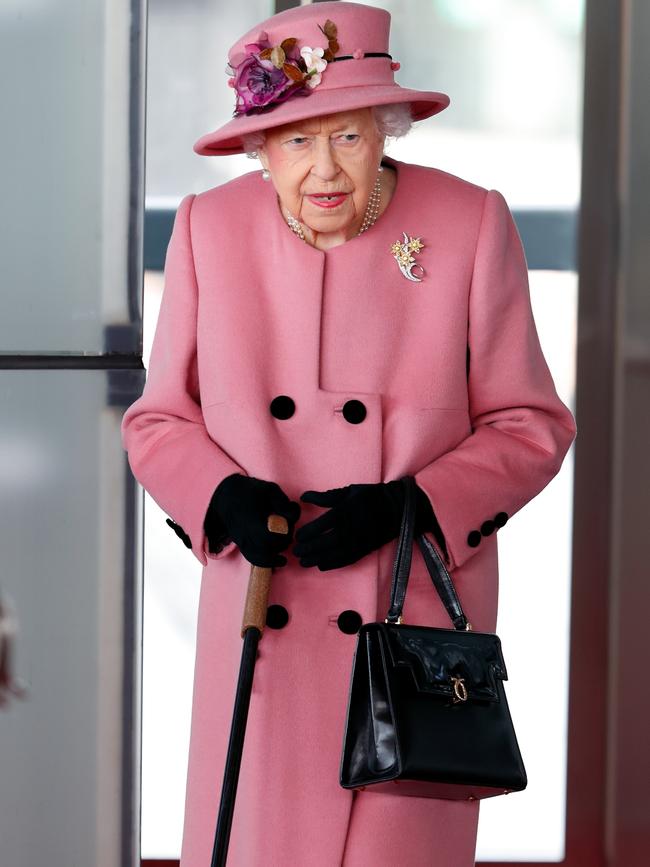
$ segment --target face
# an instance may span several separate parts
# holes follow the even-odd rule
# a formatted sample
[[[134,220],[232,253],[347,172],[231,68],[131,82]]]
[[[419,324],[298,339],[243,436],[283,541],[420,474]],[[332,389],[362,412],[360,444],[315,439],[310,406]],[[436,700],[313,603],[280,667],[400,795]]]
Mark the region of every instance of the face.
[[[371,107],[308,119],[267,130],[265,144],[257,148],[260,162],[269,172],[282,206],[294,217],[314,232],[348,240],[355,235],[361,227],[370,195],[374,186],[383,151],[384,139],[378,135]],[[310,194],[329,194],[342,194],[330,202],[312,198]]]

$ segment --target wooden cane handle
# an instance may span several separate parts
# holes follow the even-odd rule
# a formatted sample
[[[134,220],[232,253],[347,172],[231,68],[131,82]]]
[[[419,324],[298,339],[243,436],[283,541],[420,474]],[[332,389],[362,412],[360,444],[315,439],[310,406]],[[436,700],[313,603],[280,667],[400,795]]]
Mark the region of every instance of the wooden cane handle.
[[[248,585],[241,630],[241,638],[249,628],[254,625],[262,635],[266,622],[266,616],[268,604],[268,598],[272,573],[272,567],[264,567],[252,565]],[[268,517],[267,526],[270,532],[288,534],[288,521],[282,516],[273,514]]]

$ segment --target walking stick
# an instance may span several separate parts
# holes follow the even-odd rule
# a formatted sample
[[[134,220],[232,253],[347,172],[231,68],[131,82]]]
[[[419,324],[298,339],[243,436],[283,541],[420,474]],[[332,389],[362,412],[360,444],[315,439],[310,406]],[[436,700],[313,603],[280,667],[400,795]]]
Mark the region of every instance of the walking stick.
[[[258,644],[264,630],[272,567],[263,567],[252,565],[249,580],[241,630],[243,646],[230,735],[226,759],[216,831],[210,867],[225,867],[238,781]],[[279,515],[269,515],[267,526],[271,532],[288,534],[287,520]]]

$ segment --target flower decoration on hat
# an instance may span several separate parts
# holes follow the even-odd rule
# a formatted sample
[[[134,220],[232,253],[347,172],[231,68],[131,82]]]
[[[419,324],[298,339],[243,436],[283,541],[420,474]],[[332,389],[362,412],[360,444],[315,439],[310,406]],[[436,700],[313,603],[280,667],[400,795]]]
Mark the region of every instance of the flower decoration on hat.
[[[327,61],[323,59],[324,51],[322,47],[311,48],[306,46],[301,49],[301,56],[304,60],[307,66],[308,72],[306,80],[307,86],[313,88],[321,82],[321,72],[324,71],[327,65]]]
[[[279,45],[271,45],[265,32],[258,33],[257,42],[245,44],[245,53],[227,64],[226,71],[231,77],[228,84],[237,92],[234,116],[247,115],[267,111],[295,95],[308,96],[320,83],[324,72],[329,62],[333,61],[339,48],[336,25],[329,18],[320,29],[328,40],[328,48],[303,46],[299,51],[296,37],[285,38]]]

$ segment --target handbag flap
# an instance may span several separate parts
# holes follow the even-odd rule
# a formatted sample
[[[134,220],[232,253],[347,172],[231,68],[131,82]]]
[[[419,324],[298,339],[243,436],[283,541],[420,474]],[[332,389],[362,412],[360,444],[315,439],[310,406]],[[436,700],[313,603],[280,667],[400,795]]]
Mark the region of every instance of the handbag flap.
[[[467,700],[499,701],[497,679],[508,680],[499,637],[495,634],[402,624],[373,623],[362,625],[361,630],[374,627],[380,629],[388,654],[387,662],[394,670],[399,668],[410,670],[417,690],[454,698],[464,694]]]

